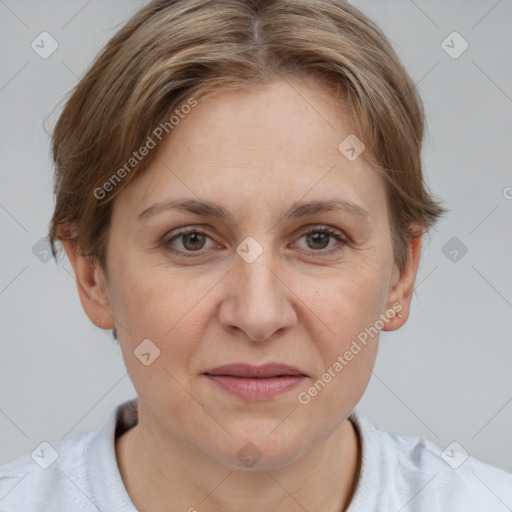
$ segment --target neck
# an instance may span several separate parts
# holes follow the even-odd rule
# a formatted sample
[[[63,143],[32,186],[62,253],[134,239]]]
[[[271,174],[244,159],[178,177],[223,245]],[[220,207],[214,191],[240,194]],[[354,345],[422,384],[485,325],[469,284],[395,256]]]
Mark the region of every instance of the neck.
[[[180,440],[169,438],[169,433],[150,427],[139,409],[139,423],[116,440],[116,456],[120,472],[128,493],[136,508],[158,512],[190,511],[231,512],[242,510],[249,512],[267,510],[278,512],[306,511],[339,512],[347,509],[355,491],[360,469],[361,452],[359,439],[352,423],[346,419],[329,437],[292,463],[272,470],[239,470],[221,465],[196,448],[187,445]]]

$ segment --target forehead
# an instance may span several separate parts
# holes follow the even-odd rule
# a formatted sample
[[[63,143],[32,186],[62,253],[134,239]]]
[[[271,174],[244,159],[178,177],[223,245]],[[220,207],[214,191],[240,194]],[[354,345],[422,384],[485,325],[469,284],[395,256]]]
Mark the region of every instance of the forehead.
[[[213,91],[197,101],[198,105],[180,124],[179,129],[169,137],[171,146],[185,144],[189,147],[206,148],[210,153],[215,149],[215,157],[234,163],[239,159],[245,162],[244,155],[248,153],[258,154],[259,158],[273,160],[280,154],[294,156],[296,160],[314,151],[316,162],[322,153],[325,160],[332,161],[332,156],[336,153],[340,131],[353,132],[353,123],[341,97],[336,98],[328,87],[317,79],[309,77],[299,79],[277,78],[269,83],[256,88],[230,91]]]
[[[296,202],[307,195],[309,199],[331,198],[334,192],[339,191],[343,199],[359,203],[367,201],[364,196],[373,196],[369,209],[377,209],[384,196],[383,183],[380,177],[362,157],[351,162],[339,149],[340,143],[354,132],[353,120],[341,97],[336,97],[330,87],[315,79],[287,80],[279,79],[258,88],[232,91],[216,90],[198,99],[198,104],[175,126],[170,134],[160,145],[151,166],[119,195],[119,205],[114,208],[141,210],[155,202],[186,196],[228,204],[245,211],[251,204],[266,205]]]

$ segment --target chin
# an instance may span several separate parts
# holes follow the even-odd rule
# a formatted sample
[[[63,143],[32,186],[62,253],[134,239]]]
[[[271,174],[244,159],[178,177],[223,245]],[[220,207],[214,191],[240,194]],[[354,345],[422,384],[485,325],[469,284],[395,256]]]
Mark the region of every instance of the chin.
[[[305,453],[307,446],[314,441],[306,438],[308,432],[289,426],[285,427],[281,418],[271,421],[267,420],[259,422],[252,421],[243,425],[238,425],[227,429],[233,436],[229,443],[230,450],[218,455],[225,465],[235,470],[261,471],[272,470],[289,465]]]

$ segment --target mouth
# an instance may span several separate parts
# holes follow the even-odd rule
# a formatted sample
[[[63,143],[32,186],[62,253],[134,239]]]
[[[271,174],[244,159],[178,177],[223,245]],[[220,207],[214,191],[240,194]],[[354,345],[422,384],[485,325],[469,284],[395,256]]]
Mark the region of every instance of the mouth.
[[[271,363],[260,366],[253,366],[243,363],[220,366],[209,370],[203,373],[209,380],[225,391],[233,395],[249,400],[267,400],[293,389],[308,376],[296,368],[278,363]]]

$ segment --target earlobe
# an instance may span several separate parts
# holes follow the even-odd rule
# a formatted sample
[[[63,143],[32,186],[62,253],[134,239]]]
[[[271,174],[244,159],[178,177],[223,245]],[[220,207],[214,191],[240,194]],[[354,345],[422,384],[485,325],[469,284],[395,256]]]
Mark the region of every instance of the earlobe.
[[[398,329],[404,325],[408,318],[410,311],[410,306],[413,294],[415,281],[419,265],[421,250],[422,235],[421,234],[409,241],[407,249],[407,259],[406,263],[402,269],[395,268],[395,275],[397,276],[389,294],[388,305],[388,310],[394,310],[396,314],[393,319],[386,324],[383,330],[390,331]]]
[[[111,329],[115,327],[111,312],[109,297],[104,272],[100,267],[98,262],[91,256],[82,254],[80,244],[75,240],[61,240],[74,270],[76,283],[81,303],[84,310],[91,322],[104,329]]]

